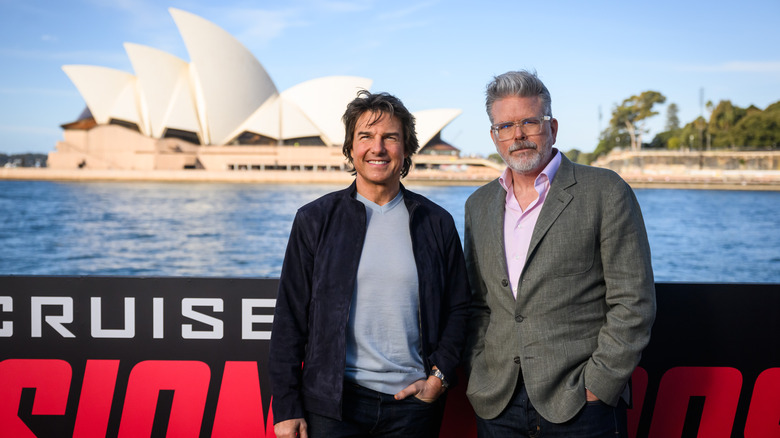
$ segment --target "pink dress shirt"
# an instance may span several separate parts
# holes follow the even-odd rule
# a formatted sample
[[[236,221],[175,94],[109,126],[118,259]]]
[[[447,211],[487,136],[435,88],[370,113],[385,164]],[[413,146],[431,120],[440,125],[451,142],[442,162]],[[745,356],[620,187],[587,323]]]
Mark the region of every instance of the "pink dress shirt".
[[[553,158],[537,177],[534,184],[538,197],[523,211],[515,197],[512,187],[513,181],[513,175],[511,170],[508,166],[499,178],[499,182],[506,191],[504,223],[504,240],[509,279],[514,297],[517,297],[518,282],[526,261],[531,239],[538,217],[550,188],[551,183],[561,163],[560,152],[555,148]]]

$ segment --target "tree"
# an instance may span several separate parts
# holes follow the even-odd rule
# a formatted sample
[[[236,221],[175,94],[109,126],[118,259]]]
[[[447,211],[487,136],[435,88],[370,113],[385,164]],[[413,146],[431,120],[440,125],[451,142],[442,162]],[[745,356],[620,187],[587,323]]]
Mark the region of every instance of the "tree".
[[[667,131],[674,131],[680,129],[680,121],[678,115],[679,109],[676,103],[670,103],[667,109],[667,119],[665,129]]]
[[[698,118],[681,128],[675,138],[678,139],[674,142],[669,140],[668,144],[671,149],[673,146],[677,146],[682,149],[704,149],[704,142],[703,138],[707,125],[706,121],[701,115]]]
[[[624,137],[628,136],[618,128],[608,126],[600,135],[599,142],[592,155],[592,159],[595,159],[610,152],[614,148],[620,146],[620,136],[622,133]]]
[[[775,112],[780,112],[780,101],[778,101],[768,106],[768,107],[763,111],[768,113]]]
[[[652,141],[649,143],[648,147],[654,149],[674,149],[669,145],[671,140],[679,135],[680,129],[679,127],[673,130],[669,130],[656,134]],[[676,145],[679,146],[679,141]]]
[[[593,160],[593,153],[588,153],[582,152],[577,149],[572,149],[564,153],[571,161],[576,163],[589,165]]]
[[[709,124],[712,137],[712,145],[716,148],[735,147],[736,143],[732,137],[732,130],[736,125],[747,113],[745,109],[735,106],[728,100],[721,100],[718,104],[712,111]]]
[[[739,146],[762,148],[767,147],[776,148],[780,143],[780,111],[751,111],[748,108],[747,115],[739,120],[732,130],[730,137],[733,143]]]
[[[610,124],[614,128],[619,129],[624,128],[630,137],[632,150],[637,152],[641,147],[641,139],[642,135],[646,130],[642,121],[659,113],[651,110],[656,103],[663,104],[667,98],[660,93],[655,91],[645,91],[638,95],[631,96],[623,101],[620,105],[615,107]]]
[[[681,146],[678,137],[680,134],[680,121],[678,115],[679,107],[674,103],[670,103],[667,109],[667,118],[665,128],[666,130],[655,135],[655,136],[648,146],[649,148],[658,149],[677,149]]]

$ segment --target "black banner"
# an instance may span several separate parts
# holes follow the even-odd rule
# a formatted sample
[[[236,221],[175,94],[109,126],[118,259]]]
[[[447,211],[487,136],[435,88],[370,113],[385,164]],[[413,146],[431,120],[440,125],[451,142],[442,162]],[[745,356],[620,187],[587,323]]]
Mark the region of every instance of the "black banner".
[[[152,436],[273,437],[270,388],[266,368],[277,279],[66,277],[0,277],[0,437],[127,437]],[[652,339],[633,378],[634,407],[628,412],[631,437],[780,437],[780,285],[657,284],[658,314]],[[474,420],[461,383],[450,393],[441,437],[476,437]]]

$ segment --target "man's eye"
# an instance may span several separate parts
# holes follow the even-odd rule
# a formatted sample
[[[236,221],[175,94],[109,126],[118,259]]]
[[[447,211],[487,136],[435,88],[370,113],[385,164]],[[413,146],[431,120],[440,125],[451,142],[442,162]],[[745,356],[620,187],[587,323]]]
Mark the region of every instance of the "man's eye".
[[[539,120],[535,119],[525,119],[527,120],[523,120],[523,125],[537,125],[541,122]]]
[[[499,124],[497,127],[498,130],[505,130],[513,128],[514,124],[515,123],[502,123],[504,124]]]

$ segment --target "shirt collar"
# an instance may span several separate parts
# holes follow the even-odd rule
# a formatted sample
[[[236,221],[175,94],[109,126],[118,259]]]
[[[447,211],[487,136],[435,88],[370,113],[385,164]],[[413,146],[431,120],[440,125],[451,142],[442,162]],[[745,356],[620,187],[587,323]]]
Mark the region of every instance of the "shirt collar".
[[[556,175],[561,163],[561,153],[555,148],[553,148],[553,157],[550,161],[540,173],[535,180],[535,186],[537,186],[545,181],[545,180],[551,183]],[[504,189],[510,193],[513,182],[513,177],[511,169],[507,166],[507,167],[499,178],[499,182]]]

